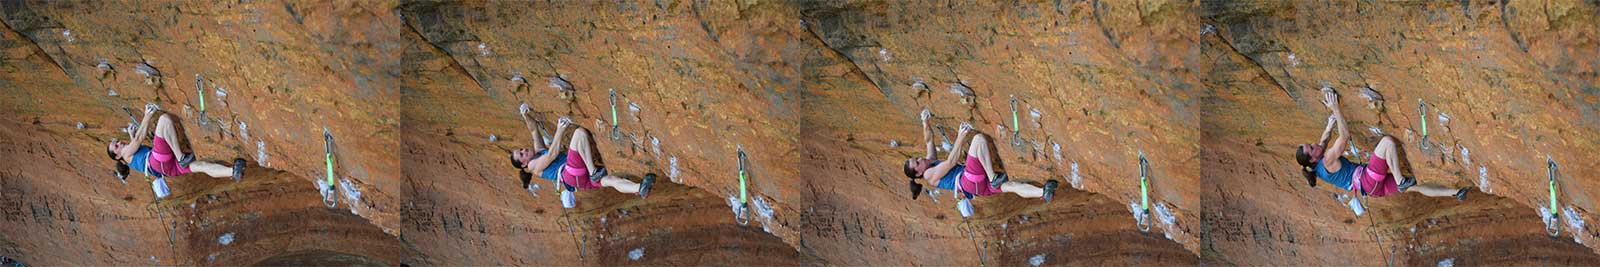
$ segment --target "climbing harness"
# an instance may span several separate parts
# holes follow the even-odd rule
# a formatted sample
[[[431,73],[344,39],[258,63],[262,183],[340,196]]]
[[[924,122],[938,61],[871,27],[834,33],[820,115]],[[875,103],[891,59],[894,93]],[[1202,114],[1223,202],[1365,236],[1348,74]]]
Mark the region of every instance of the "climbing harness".
[[[324,126],[323,133],[325,140],[326,185],[325,188],[320,188],[323,192],[323,204],[328,208],[333,208],[337,205],[337,201],[334,181],[335,176],[334,171],[333,148],[334,140],[327,128]]]
[[[749,221],[747,183],[747,156],[741,145],[736,147],[737,151],[737,160],[739,184],[739,192],[740,196],[736,214],[736,220],[742,225],[747,225]]]
[[[1545,229],[1546,233],[1553,237],[1559,236],[1561,230],[1558,217],[1557,188],[1556,182],[1558,166],[1548,154],[1547,156],[1547,171],[1550,199],[1550,207]]]
[[[618,124],[617,103],[617,97],[614,89],[610,89],[609,99],[611,111],[611,122],[612,126],[610,135],[613,140],[620,140],[622,136],[619,130]]]
[[[1138,228],[1143,232],[1149,232],[1152,224],[1150,216],[1148,189],[1148,162],[1145,157],[1142,149],[1139,153],[1139,167],[1140,179],[1141,201],[1141,208],[1139,216],[1143,218],[1136,220]]]
[[[195,76],[195,80],[196,90],[199,102],[200,110],[199,114],[198,119],[199,124],[203,126],[207,125],[208,121],[206,114],[205,95],[204,93],[203,80],[201,75],[197,73]]]
[[[1418,108],[1419,116],[1421,119],[1421,124],[1422,136],[1420,144],[1420,148],[1424,151],[1428,151],[1430,149],[1429,140],[1429,136],[1427,128],[1427,119],[1426,104],[1419,97],[1418,102]]]

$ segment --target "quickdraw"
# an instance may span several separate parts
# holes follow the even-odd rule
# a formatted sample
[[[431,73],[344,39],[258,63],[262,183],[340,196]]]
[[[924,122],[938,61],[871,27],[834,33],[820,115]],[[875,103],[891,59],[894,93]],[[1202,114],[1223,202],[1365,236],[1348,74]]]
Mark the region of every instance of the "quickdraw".
[[[1013,133],[1012,136],[1012,141],[1013,145],[1021,146],[1023,140],[1020,134],[1020,126],[1018,101],[1015,95],[1011,95],[1010,103],[1012,119],[1012,129]]]
[[[748,207],[747,178],[747,156],[741,145],[741,146],[737,146],[737,160],[739,184],[739,192],[740,196],[736,214],[736,220],[742,225],[748,225],[749,220]]]
[[[1548,178],[1550,207],[1545,229],[1547,234],[1553,237],[1559,236],[1560,230],[1557,196],[1557,186],[1556,182],[1558,166],[1548,154],[1547,156],[1547,174]]]
[[[612,126],[610,136],[614,140],[620,140],[622,136],[619,130],[617,108],[617,97],[614,89],[610,89],[609,96],[609,100],[611,111],[611,122]]]
[[[334,142],[333,137],[325,126],[323,133],[325,140],[326,185],[325,188],[320,188],[323,192],[323,204],[328,208],[333,208],[337,206],[337,199],[334,181],[335,176],[334,171],[333,146]]]
[[[1419,97],[1418,102],[1418,110],[1421,121],[1422,139],[1421,137],[1420,147],[1423,151],[1427,151],[1430,149],[1429,140],[1429,134],[1427,128],[1427,118],[1426,105]]]
[[[198,117],[198,121],[202,126],[207,125],[208,121],[206,114],[205,96],[202,76],[198,72],[195,76],[195,82],[197,95],[200,108],[200,112]]]
[[[1138,224],[1139,229],[1144,232],[1149,232],[1152,224],[1150,216],[1148,189],[1148,162],[1143,152],[1139,151],[1139,158],[1140,187],[1141,193],[1141,208],[1139,216],[1142,216],[1143,218],[1136,220]]]

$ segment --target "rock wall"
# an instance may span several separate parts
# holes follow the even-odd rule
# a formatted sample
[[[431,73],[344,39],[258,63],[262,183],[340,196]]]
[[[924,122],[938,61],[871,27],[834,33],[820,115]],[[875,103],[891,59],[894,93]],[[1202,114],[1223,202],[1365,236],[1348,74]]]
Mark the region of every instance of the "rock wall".
[[[1600,144],[1599,4],[1592,1],[1386,2],[1342,1],[1049,1],[1045,2],[711,1],[258,1],[196,2],[12,0],[0,5],[0,154],[0,257],[41,265],[1211,265],[1596,265],[1600,230],[1589,228]],[[1365,216],[1351,213],[1343,189],[1305,186],[1292,158],[1293,145],[1312,141],[1325,115],[1317,89],[1327,86],[1343,93],[1356,147],[1367,151],[1384,134],[1400,137],[1410,172],[1426,183],[1474,187],[1465,202],[1408,194],[1369,200]],[[918,113],[933,112],[936,143],[944,143],[965,122],[992,136],[1012,180],[1031,184],[1062,183],[1052,202],[1006,194],[975,199],[976,215],[960,217],[952,191],[909,192],[900,165],[923,152]],[[631,182],[652,174],[660,177],[649,199],[605,189],[576,192],[577,207],[563,209],[554,182],[540,179],[524,189],[505,156],[536,142],[517,116],[526,103],[547,132],[564,116],[593,133],[608,169]],[[101,151],[130,124],[122,108],[137,109],[150,102],[182,118],[187,144],[204,160],[249,159],[244,182],[192,175],[168,178],[175,195],[157,201],[145,176],[117,180]],[[334,136],[336,206],[325,207],[322,130]],[[1559,205],[1549,208],[1545,158],[1559,163]],[[1148,159],[1150,217],[1140,216],[1140,158]],[[740,203],[740,150],[747,155],[749,204]],[[1541,232],[1549,225],[1564,229],[1554,238]],[[1368,103],[1363,87],[1385,100]],[[747,204],[748,222],[735,216]]]
[[[635,264],[795,264],[799,259],[799,213],[806,205],[792,160],[800,154],[795,145],[799,104],[793,101],[804,72],[792,63],[801,53],[785,48],[799,45],[799,28],[780,26],[786,6],[772,4],[741,6],[723,4],[681,3],[663,7],[639,3],[413,2],[396,7],[417,44],[403,54],[412,65],[403,75],[412,78],[402,88],[405,147],[403,158],[409,183],[404,240],[415,251],[410,262],[478,265],[567,263],[602,264],[630,262],[627,254],[636,250],[646,255]],[[561,209],[555,183],[535,178],[537,189],[522,189],[515,170],[505,162],[510,150],[533,147],[532,135],[517,116],[520,103],[528,103],[551,133],[558,117],[567,117],[593,133],[609,170],[634,182],[649,172],[661,176],[649,199],[605,189],[579,192],[577,209]],[[737,224],[729,202],[738,203],[737,150],[742,147],[749,157],[749,196],[761,212],[746,225]],[[549,81],[555,77],[573,84],[575,98],[563,99]]]
[[[1201,198],[1208,203],[1202,213],[1205,227],[1201,252],[1209,262],[1220,264],[1405,265],[1587,265],[1595,263],[1596,230],[1581,223],[1595,220],[1589,188],[1594,187],[1600,132],[1600,93],[1595,70],[1600,58],[1595,30],[1597,5],[1572,1],[1429,2],[1409,3],[1247,1],[1203,4],[1203,22],[1210,31],[1198,43],[1207,63],[1200,75],[1209,93],[1202,103],[1203,164],[1234,167],[1201,169]],[[1342,190],[1306,186],[1291,155],[1296,144],[1314,142],[1327,113],[1317,90],[1325,85],[1341,91],[1354,146],[1369,152],[1383,133],[1399,138],[1412,173],[1423,183],[1476,187],[1463,202],[1430,199],[1414,194],[1370,200],[1369,215],[1357,217],[1338,197]],[[1546,238],[1539,210],[1549,210],[1546,156],[1560,165],[1561,237]],[[1371,87],[1386,101],[1369,106],[1359,92],[1360,88]]]
[[[353,263],[391,265],[399,262],[398,157],[389,150],[399,144],[396,76],[388,71],[400,62],[388,52],[399,46],[398,23],[393,13],[357,2],[296,3],[288,2],[221,3],[125,1],[8,1],[0,3],[5,27],[1,41],[4,95],[0,97],[6,159],[3,192],[5,221],[0,226],[4,255],[35,265],[240,265],[273,262],[325,263],[324,259],[343,258]],[[180,117],[188,143],[201,160],[229,161],[239,156],[252,162],[243,184],[196,175],[169,178],[174,197],[157,202],[142,174],[119,183],[104,153],[108,140],[129,138],[123,130],[130,122],[122,107],[138,110],[150,102]],[[324,208],[315,183],[325,176],[321,130],[326,126],[337,142],[339,205],[334,209]],[[140,72],[161,74],[149,84]],[[232,244],[219,244],[222,234],[232,235]],[[207,106],[201,114],[202,93]]]
[[[1079,1],[1056,3],[917,3],[907,6],[879,2],[802,3],[802,23],[819,47],[816,74],[802,99],[806,107],[801,134],[807,153],[800,165],[821,175],[803,180],[815,194],[816,208],[806,214],[815,229],[806,243],[833,264],[856,265],[889,262],[907,264],[1020,265],[1037,256],[1052,264],[1194,264],[1198,242],[1197,141],[1193,88],[1198,80],[1184,63],[1199,54],[1191,45],[1196,33],[1183,28],[1193,17],[1190,4]],[[1047,203],[1008,195],[978,199],[976,216],[962,220],[950,191],[909,202],[901,167],[905,159],[923,154],[917,113],[926,108],[934,113],[939,136],[954,136],[960,122],[971,121],[978,129],[995,137],[1007,171],[1017,180],[1039,185],[1051,179],[1060,181],[1068,198]],[[1150,200],[1158,221],[1151,234],[1138,232],[1131,206],[1140,202],[1138,158],[1142,151],[1149,158],[1151,175]],[[970,106],[950,88],[959,82],[976,95]]]

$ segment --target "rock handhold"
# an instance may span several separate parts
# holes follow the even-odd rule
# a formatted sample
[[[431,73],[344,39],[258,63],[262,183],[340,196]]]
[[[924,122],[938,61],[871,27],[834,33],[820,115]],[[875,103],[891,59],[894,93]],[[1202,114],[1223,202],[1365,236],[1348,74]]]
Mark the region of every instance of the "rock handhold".
[[[1364,87],[1360,90],[1361,97],[1367,101],[1368,101],[1368,108],[1371,109],[1378,108],[1382,107],[1382,103],[1384,100],[1381,94],[1376,91],[1371,85]]]
[[[973,90],[962,82],[958,81],[951,84],[951,91],[961,97],[961,104],[972,105],[976,103],[975,100],[976,96]]]
[[[922,96],[924,94],[931,94],[931,89],[926,83],[919,79],[910,85],[915,91],[914,95],[918,97]]]
[[[512,91],[519,91],[528,85],[528,81],[525,79],[521,73],[514,73],[510,80],[512,83]]]
[[[146,62],[141,61],[135,65],[136,67],[136,72],[144,77],[146,85],[155,85],[159,86],[162,76],[161,72]]]
[[[101,79],[115,72],[114,66],[110,64],[108,60],[100,57],[99,62],[96,67],[99,73]]]
[[[559,76],[552,76],[549,80],[548,85],[552,88],[556,89],[561,99],[572,100],[575,96],[575,88],[570,82]]]

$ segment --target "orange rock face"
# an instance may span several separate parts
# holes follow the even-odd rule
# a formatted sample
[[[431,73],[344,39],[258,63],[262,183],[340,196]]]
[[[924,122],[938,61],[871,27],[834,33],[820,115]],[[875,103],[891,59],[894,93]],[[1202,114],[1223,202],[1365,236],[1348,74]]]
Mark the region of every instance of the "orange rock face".
[[[1208,263],[1250,265],[1593,265],[1600,261],[1594,251],[1598,231],[1581,223],[1595,220],[1590,193],[1600,153],[1600,98],[1595,71],[1600,58],[1595,25],[1600,25],[1594,3],[1484,2],[1380,3],[1337,2],[1329,3],[1252,1],[1202,4],[1203,23],[1215,29],[1197,44],[1205,56],[1201,77],[1209,95],[1201,102],[1202,162],[1201,188],[1203,231],[1201,252]],[[1464,203],[1408,193],[1399,196],[1369,199],[1368,214],[1358,217],[1336,196],[1348,192],[1327,186],[1307,187],[1293,156],[1295,144],[1315,142],[1328,113],[1317,90],[1325,85],[1340,91],[1354,146],[1369,152],[1383,134],[1397,136],[1411,172],[1423,183],[1474,187]],[[1546,236],[1539,211],[1550,206],[1545,160],[1547,155],[1559,163],[1560,223],[1566,229],[1557,237]],[[1386,101],[1368,106],[1359,90],[1371,87]]]
[[[5,51],[0,78],[7,90],[0,98],[5,173],[1,185],[0,255],[39,265],[170,265],[331,264],[396,265],[400,259],[400,157],[391,149],[400,145],[397,77],[388,70],[400,63],[391,51],[402,44],[397,17],[377,7],[353,2],[303,3],[98,2],[17,2],[0,4],[4,12],[0,49]],[[167,178],[173,195],[157,202],[144,175],[135,174],[124,184],[111,174],[113,163],[105,156],[107,141],[130,138],[122,130],[131,122],[122,107],[139,112],[146,103],[155,104],[180,118],[186,142],[199,160],[222,161],[243,158],[250,162],[243,183],[196,174]],[[316,182],[326,178],[322,129],[328,128],[336,143],[336,207],[324,208]]]
[[[1600,145],[1600,6],[1593,2],[1127,1],[972,2],[836,1],[662,1],[238,1],[222,2],[4,1],[0,7],[0,176],[0,262],[45,265],[365,265],[452,266],[691,265],[695,266],[896,265],[1030,266],[1049,265],[1600,265],[1600,230],[1588,227]],[[1397,137],[1407,172],[1427,184],[1472,188],[1464,201],[1411,193],[1371,199],[1359,217],[1349,207],[1346,189],[1306,186],[1292,154],[1296,144],[1312,142],[1329,112],[1320,103],[1323,86],[1340,91],[1359,163],[1384,134]],[[247,160],[243,181],[195,174],[165,178],[173,194],[157,199],[145,174],[118,180],[103,153],[109,140],[128,140],[129,117],[150,103],[179,118],[182,146],[205,161]],[[963,123],[989,136],[1013,189],[1059,182],[1051,202],[1010,193],[975,198],[971,217],[958,211],[959,192],[929,188],[912,192],[903,171],[906,159],[924,156],[928,140],[944,159]],[[557,181],[535,178],[525,188],[507,156],[544,142],[531,132],[552,132],[564,118],[590,133],[615,188],[657,177],[648,197],[606,187],[573,193],[574,206],[565,209]],[[1556,206],[1550,205],[1546,158],[1559,164]],[[920,117],[927,110],[934,140],[923,139]],[[539,129],[530,131],[519,116],[524,105]]]

